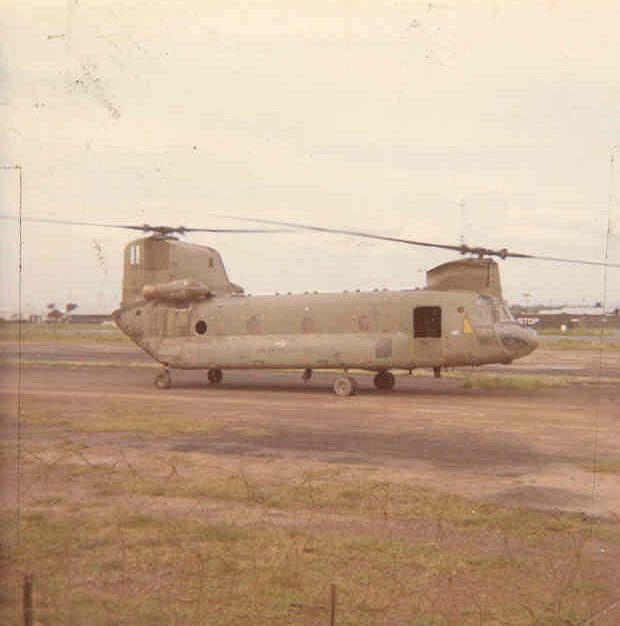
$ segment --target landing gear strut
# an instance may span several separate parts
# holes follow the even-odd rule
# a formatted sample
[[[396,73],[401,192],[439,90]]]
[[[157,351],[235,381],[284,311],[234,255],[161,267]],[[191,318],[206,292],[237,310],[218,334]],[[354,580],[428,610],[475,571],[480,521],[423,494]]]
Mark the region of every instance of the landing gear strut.
[[[302,374],[302,378],[303,382],[306,382],[310,380],[313,372],[311,368],[306,368]]]
[[[387,371],[381,371],[376,374],[374,378],[374,384],[377,389],[382,390],[390,390],[394,388],[395,382],[395,377],[391,372]]]
[[[336,379],[333,386],[333,389],[336,394],[340,396],[352,396],[356,394],[358,390],[358,383],[353,377],[349,376],[344,376]]]
[[[160,372],[157,375],[154,382],[155,386],[159,389],[169,389],[171,386],[171,379],[170,374],[168,369],[165,369]]]
[[[207,378],[210,384],[218,384],[222,381],[223,377],[223,372],[219,369],[209,369],[207,373]]]
[[[441,367],[439,366],[434,366],[433,368],[434,378],[441,378]]]

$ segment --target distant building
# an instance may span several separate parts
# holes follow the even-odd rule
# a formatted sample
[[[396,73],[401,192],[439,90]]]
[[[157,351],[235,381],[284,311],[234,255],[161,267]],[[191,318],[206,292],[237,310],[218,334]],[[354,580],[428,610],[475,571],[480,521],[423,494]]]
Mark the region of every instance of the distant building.
[[[46,322],[51,323],[56,323],[61,322],[64,318],[64,314],[56,308],[51,308],[48,312],[46,316]]]
[[[538,329],[559,329],[564,326],[568,329],[575,328],[594,329],[599,328],[603,325],[607,328],[620,328],[620,312],[617,308],[604,310],[601,305],[595,306],[566,306],[553,308],[537,307],[515,307],[513,314],[518,321],[525,325]]]
[[[112,322],[113,319],[111,314],[72,314],[70,317],[70,321],[72,324],[79,323],[91,323],[89,324]]]

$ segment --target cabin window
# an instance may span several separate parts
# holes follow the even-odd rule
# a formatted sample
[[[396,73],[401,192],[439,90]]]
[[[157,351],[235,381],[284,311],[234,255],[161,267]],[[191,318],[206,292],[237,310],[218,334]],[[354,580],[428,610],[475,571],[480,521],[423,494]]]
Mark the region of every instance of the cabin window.
[[[416,307],[413,316],[414,338],[440,338],[442,329],[441,316],[441,308],[434,306],[423,306],[421,307]]]
[[[214,262],[212,257],[210,257],[208,261],[208,265],[211,269],[214,265]]]
[[[207,323],[203,320],[199,320],[195,325],[195,329],[196,333],[200,334],[204,334],[207,330]]]
[[[129,252],[129,262],[131,266],[140,266],[140,245],[136,243],[130,245]]]
[[[392,355],[392,338],[381,338],[377,340],[375,348],[375,354],[376,358],[390,358]]]
[[[361,332],[368,332],[370,329],[370,320],[368,316],[364,314],[363,314],[358,317],[358,330]]]
[[[246,323],[246,329],[248,334],[261,334],[261,325],[259,319],[255,316],[251,316]]]
[[[312,317],[309,315],[305,315],[302,320],[302,332],[307,333],[311,333],[315,331],[314,321]]]

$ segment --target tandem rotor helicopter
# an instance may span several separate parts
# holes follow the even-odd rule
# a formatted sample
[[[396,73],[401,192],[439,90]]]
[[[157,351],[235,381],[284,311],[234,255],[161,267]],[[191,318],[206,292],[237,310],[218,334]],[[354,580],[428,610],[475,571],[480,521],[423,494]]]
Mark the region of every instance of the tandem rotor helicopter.
[[[380,390],[392,389],[396,381],[391,369],[431,368],[437,378],[445,367],[509,363],[532,352],[538,346],[536,332],[520,325],[511,315],[502,294],[499,267],[493,257],[532,259],[613,267],[619,264],[516,253],[502,249],[443,244],[290,222],[235,217],[231,219],[267,225],[271,228],[229,229],[110,224],[27,217],[22,220],[127,229],[148,233],[125,246],[122,301],[112,317],[120,329],[163,367],[154,380],[157,387],[165,390],[171,386],[170,369],[206,370],[208,383],[219,384],[226,369],[302,369],[305,382],[316,368],[342,371],[333,382],[333,391],[340,396],[356,395],[358,386],[349,369],[375,371],[374,384]],[[249,296],[229,279],[220,255],[214,248],[180,241],[178,236],[197,232],[220,233],[269,233],[298,231],[331,233],[431,248],[438,248],[469,256],[441,264],[428,271],[426,287],[410,290]]]

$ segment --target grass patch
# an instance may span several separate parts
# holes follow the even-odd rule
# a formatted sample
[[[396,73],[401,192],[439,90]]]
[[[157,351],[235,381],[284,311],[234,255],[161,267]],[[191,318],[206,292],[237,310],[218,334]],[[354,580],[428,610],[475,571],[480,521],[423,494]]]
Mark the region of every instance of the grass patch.
[[[552,339],[541,337],[540,345],[543,350],[559,351],[584,352],[600,351],[607,352],[620,350],[620,342],[607,338],[602,341],[593,339],[576,341],[568,338]]]
[[[465,377],[463,387],[470,389],[504,389],[525,390],[564,386],[568,386],[573,381],[564,377],[539,375],[537,376],[515,375],[471,375]]]
[[[52,324],[23,322],[21,326],[22,341],[27,342],[55,342],[84,343],[88,342],[132,345],[131,340],[127,337],[115,326],[103,326],[99,324],[63,323]],[[0,322],[0,341],[18,341],[20,329],[18,322]]]
[[[382,469],[260,459],[241,456],[171,452],[160,442],[149,446],[149,438],[200,435],[220,425],[208,414],[183,413],[182,403],[158,400],[156,408],[134,401],[105,398],[75,402],[24,395],[21,542],[17,543],[16,511],[7,508],[0,516],[3,553],[0,562],[0,623],[14,623],[20,609],[22,573],[35,574],[35,614],[38,624],[95,625],[130,624],[280,625],[329,623],[329,585],[337,584],[337,623],[341,626],[388,624],[448,626],[579,624],[613,601],[620,584],[620,524],[576,514],[555,514],[495,505],[424,488],[410,479],[385,480]],[[83,433],[132,432],[142,434],[137,446],[135,438],[75,436]],[[265,434],[252,425],[240,425],[237,433],[251,437]]]
[[[123,368],[140,368],[155,369],[162,367],[154,362],[145,362],[141,361],[125,362],[92,360],[86,361],[64,360],[26,359],[19,360],[14,358],[0,358],[0,363],[11,366],[17,366],[21,363],[22,366],[47,367],[65,367],[71,369],[98,368],[112,368],[116,367]]]
[[[14,515],[4,518],[4,540],[9,549],[2,575],[4,594],[0,617],[7,624],[19,608],[21,571],[35,571],[36,613],[40,623],[86,624],[133,623],[261,624],[325,623],[329,616],[329,584],[338,585],[338,624],[369,626],[381,623],[416,623],[471,626],[478,624],[481,604],[501,623],[529,626],[535,613],[540,624],[562,623],[567,616],[586,616],[613,595],[618,574],[614,557],[598,551],[593,557],[589,542],[618,540],[617,526],[576,515],[553,515],[483,504],[408,485],[371,480],[366,472],[348,470],[309,472],[290,471],[283,462],[283,471],[267,476],[259,469],[223,478],[224,471],[200,466],[194,477],[215,508],[202,508],[200,499],[179,511],[173,506],[155,506],[140,496],[135,473],[118,466],[111,471],[119,490],[117,499],[88,492],[91,506],[63,506],[51,501],[46,511],[44,499],[23,502],[20,548],[15,543]],[[187,460],[173,480],[155,477],[152,464],[134,468],[139,475],[149,474],[152,484],[166,485],[166,502],[178,497],[190,469]],[[81,478],[83,489],[100,478],[101,474],[88,466]],[[53,483],[61,473],[60,465],[47,475]]]
[[[262,472],[242,471],[232,472],[210,466],[201,471],[199,465],[191,475],[180,463],[174,475],[160,473],[135,477],[119,474],[100,484],[103,495],[119,495],[129,492],[132,496],[153,497],[164,500],[179,499],[200,502],[220,502],[247,507],[259,506],[270,511],[303,511],[313,514],[346,515],[383,522],[414,523],[432,521],[466,534],[475,534],[490,527],[500,528],[518,537],[534,537],[541,533],[564,535],[584,528],[584,517],[579,514],[554,516],[522,508],[503,507],[490,503],[477,503],[465,498],[399,482],[388,482],[373,479],[367,471],[332,470],[280,476],[278,467],[267,477]]]
[[[43,497],[36,499],[32,501],[32,507],[41,507],[46,508],[55,507],[64,504],[65,501],[63,497],[59,496],[48,495]]]
[[[173,405],[167,410],[159,405],[155,407],[144,406],[144,404],[125,400],[104,400],[96,405],[90,404],[85,407],[60,401],[44,401],[31,396],[25,396],[22,405],[22,425],[37,430],[67,431],[74,433],[115,433],[124,432],[159,437],[165,437],[195,435],[207,435],[217,428],[219,423],[216,419],[206,415],[186,416]]]
[[[615,335],[616,331],[615,329],[607,328],[603,329],[591,328],[575,328],[569,329],[565,332],[562,332],[560,328],[544,328],[536,331],[539,336],[552,335],[560,335],[568,337],[599,337],[602,335],[605,337],[610,337]]]
[[[481,373],[471,374],[464,370],[445,371],[441,376],[464,381],[464,387],[472,389],[508,389],[523,390],[556,387],[564,387],[572,385],[608,385],[620,383],[620,379],[616,377],[572,376],[563,376],[548,374],[529,375],[525,374],[490,374]],[[424,373],[423,376],[428,376],[433,374]]]
[[[266,428],[262,427],[255,426],[239,425],[241,426],[234,426],[230,429],[235,434],[250,438],[257,438],[264,437],[270,434],[270,430]]]
[[[606,460],[598,460],[594,465],[590,464],[582,466],[589,471],[595,473],[599,473],[620,474],[620,459],[608,459]]]

